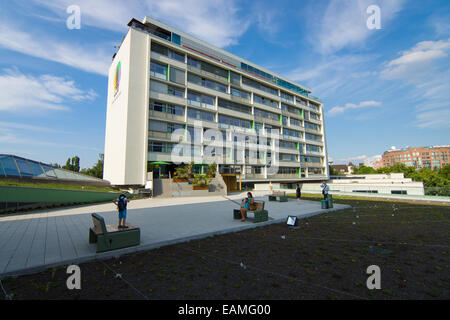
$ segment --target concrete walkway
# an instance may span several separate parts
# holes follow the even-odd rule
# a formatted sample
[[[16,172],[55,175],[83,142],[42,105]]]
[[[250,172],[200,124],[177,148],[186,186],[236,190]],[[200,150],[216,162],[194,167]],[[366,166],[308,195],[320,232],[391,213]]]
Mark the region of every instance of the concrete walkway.
[[[228,233],[284,221],[289,214],[303,218],[322,213],[348,208],[351,206],[335,204],[333,209],[322,210],[319,202],[290,200],[286,203],[268,202],[264,192],[254,193],[256,200],[266,200],[265,207],[269,212],[270,221],[262,223],[243,222],[233,219],[232,210],[238,208],[236,204],[221,196],[209,197],[135,200],[128,204],[128,223],[141,227],[141,244],[138,246],[96,254],[96,244],[88,244],[88,231],[92,224],[91,213],[99,213],[104,217],[107,224],[116,224],[118,220],[115,204],[91,205],[59,210],[51,210],[25,214],[0,216],[0,277],[37,272],[47,268],[62,265],[75,264],[91,260],[106,258],[136,251],[145,250],[195,239],[203,238],[214,235]],[[245,193],[227,197],[238,201],[245,197]]]

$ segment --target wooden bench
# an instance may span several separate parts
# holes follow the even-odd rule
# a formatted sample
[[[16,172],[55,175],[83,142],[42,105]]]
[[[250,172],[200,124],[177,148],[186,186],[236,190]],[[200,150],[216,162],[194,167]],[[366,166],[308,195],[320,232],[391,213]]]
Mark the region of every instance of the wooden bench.
[[[273,194],[268,196],[270,202],[271,201],[277,201],[277,198],[279,198],[279,202],[286,202],[288,201],[288,197],[286,196],[286,192],[284,191],[274,191]]]
[[[140,245],[140,228],[127,224],[128,228],[118,229],[118,225],[106,225],[104,219],[100,215],[93,213],[92,215],[93,227],[89,229],[89,243],[97,243],[97,252],[103,252],[133,246]]]
[[[268,221],[268,211],[264,209],[265,203],[264,201],[254,201],[254,203],[249,205],[249,210],[247,210],[247,214],[249,212],[253,212],[254,214],[254,223]],[[240,210],[234,208],[233,213],[234,219],[240,219],[242,218]]]

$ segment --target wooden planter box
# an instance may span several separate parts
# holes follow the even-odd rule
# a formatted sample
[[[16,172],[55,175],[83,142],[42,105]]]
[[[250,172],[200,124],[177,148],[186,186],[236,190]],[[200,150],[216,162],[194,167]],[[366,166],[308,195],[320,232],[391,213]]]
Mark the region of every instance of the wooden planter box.
[[[182,183],[188,182],[188,179],[180,178],[173,178],[173,182],[177,182]]]
[[[195,186],[194,184],[193,189],[194,190],[209,190],[209,186]]]

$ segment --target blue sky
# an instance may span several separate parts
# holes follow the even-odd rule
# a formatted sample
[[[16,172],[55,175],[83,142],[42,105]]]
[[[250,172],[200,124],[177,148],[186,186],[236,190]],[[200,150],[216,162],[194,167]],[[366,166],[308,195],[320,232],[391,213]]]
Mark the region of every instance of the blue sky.
[[[103,151],[107,92],[107,71],[114,49],[128,29],[126,24],[134,17],[140,20],[147,15],[174,26],[309,87],[324,102],[328,155],[335,163],[371,161],[391,147],[449,145],[450,131],[450,1],[382,0],[264,1],[167,0],[163,1],[75,0],[17,0],[2,3],[0,16],[0,153],[10,153],[49,163],[63,163],[75,154],[81,158],[81,167],[91,167]],[[81,29],[69,30],[66,26],[69,5],[78,5],[81,10]],[[381,29],[368,29],[366,23],[370,15],[366,11],[370,5],[378,5],[381,13]]]

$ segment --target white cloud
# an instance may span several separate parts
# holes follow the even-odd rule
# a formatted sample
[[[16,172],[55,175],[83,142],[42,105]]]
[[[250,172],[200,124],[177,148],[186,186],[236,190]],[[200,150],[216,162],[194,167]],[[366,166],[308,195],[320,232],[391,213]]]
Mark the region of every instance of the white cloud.
[[[328,6],[324,11],[322,18],[311,22],[314,26],[313,30],[319,30],[315,33],[311,34],[310,39],[311,42],[320,53],[327,54],[336,52],[346,47],[359,45],[363,44],[366,39],[380,30],[369,30],[367,27],[367,20],[370,16],[366,11],[369,6],[375,4],[379,6],[381,13],[381,27],[384,28],[395,16],[402,7],[405,0],[380,0],[375,3],[373,0],[354,0],[350,1],[344,0],[334,0],[329,2]]]
[[[388,62],[380,74],[383,78],[390,79],[404,79],[411,80],[411,77],[415,78],[416,77],[431,74],[430,65],[436,60],[447,57],[450,50],[450,39],[445,40],[435,41],[423,41],[416,44],[412,49],[401,52],[401,56]]]
[[[380,72],[380,76],[385,79],[392,80],[397,80],[411,87],[409,98],[412,100],[412,105],[415,106],[416,117],[415,126],[421,128],[427,128],[436,129],[450,127],[450,65],[448,57],[450,50],[450,38],[436,41],[424,41],[416,43],[411,49],[400,52],[400,56],[384,64],[384,69]]]
[[[426,128],[435,129],[446,128],[450,127],[450,108],[440,108],[442,109],[437,109],[429,111],[421,112],[416,115],[416,120],[415,125],[420,128]]]
[[[127,24],[133,17],[140,20],[146,15],[160,20],[218,46],[223,47],[237,43],[237,39],[247,30],[250,21],[246,18],[238,18],[237,14],[239,10],[235,0],[226,1],[218,0],[186,0],[182,1],[172,0],[151,0],[133,1],[111,0],[80,0],[76,1],[70,0],[33,0],[38,4],[53,10],[58,15],[67,17],[66,9],[69,5],[76,4],[80,6],[81,12],[81,28],[85,25],[122,32],[127,31]]]
[[[348,103],[343,107],[339,106],[336,106],[329,110],[327,114],[330,116],[333,116],[344,112],[351,109],[358,109],[372,107],[377,107],[381,106],[381,102],[375,101],[363,101],[358,104]]]
[[[53,61],[67,65],[74,68],[89,72],[103,75],[107,75],[108,70],[111,59],[111,54],[101,50],[97,47],[82,45],[74,43],[68,43],[29,28],[26,32],[17,27],[13,27],[4,20],[0,24],[0,47],[43,59]]]
[[[381,160],[382,156],[383,155],[374,155],[370,156],[364,155],[358,155],[360,156],[356,156],[350,157],[337,159],[333,160],[334,164],[347,164],[351,161],[354,165],[358,165],[360,163],[364,163],[365,166],[372,166],[375,161]]]
[[[41,110],[68,110],[69,108],[65,105],[69,99],[77,101],[94,99],[96,95],[94,91],[90,91],[86,92],[76,87],[73,81],[68,79],[51,75],[42,75],[38,77],[23,74],[16,70],[5,70],[5,73],[0,75],[0,102],[1,100],[0,111],[19,112],[27,112]]]

